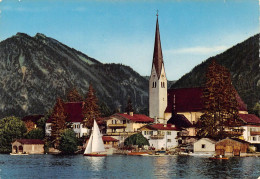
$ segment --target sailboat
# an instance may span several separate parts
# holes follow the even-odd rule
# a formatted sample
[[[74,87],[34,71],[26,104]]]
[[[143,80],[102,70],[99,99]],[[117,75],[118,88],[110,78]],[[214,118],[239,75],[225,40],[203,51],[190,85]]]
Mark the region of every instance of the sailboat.
[[[94,119],[94,124],[92,132],[88,143],[83,155],[86,156],[106,156],[106,154],[99,153],[101,152],[105,152],[104,144],[102,139],[102,135],[100,133],[99,128],[95,120]]]

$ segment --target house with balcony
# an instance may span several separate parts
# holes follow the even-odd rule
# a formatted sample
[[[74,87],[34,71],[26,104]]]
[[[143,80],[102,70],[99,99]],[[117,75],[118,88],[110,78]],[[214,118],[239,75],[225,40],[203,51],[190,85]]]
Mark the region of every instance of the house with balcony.
[[[245,125],[242,126],[243,131],[241,135],[242,139],[248,142],[256,147],[259,152],[260,150],[260,118],[253,114],[239,114],[239,117],[244,121]]]
[[[135,114],[132,112],[128,113],[117,113],[109,117],[106,121],[106,126],[107,130],[106,135],[109,136],[110,136],[118,140],[120,146],[123,146],[124,140],[128,137],[132,135],[137,133],[139,128],[140,128],[150,123],[153,123],[154,121],[153,119],[145,115],[141,114]]]
[[[144,126],[139,130],[141,131],[143,136],[148,139],[150,146],[151,147],[156,149],[157,150],[165,150],[177,147],[178,145],[178,141],[177,136],[180,129],[177,128],[170,124],[152,124]]]

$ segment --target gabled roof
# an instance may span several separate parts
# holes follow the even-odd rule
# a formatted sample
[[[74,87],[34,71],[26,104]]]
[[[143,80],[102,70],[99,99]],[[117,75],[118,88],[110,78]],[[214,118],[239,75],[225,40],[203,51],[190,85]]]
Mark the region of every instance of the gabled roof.
[[[44,144],[44,142],[42,140],[38,139],[20,139],[16,140],[16,141],[22,144]]]
[[[172,110],[174,95],[175,95],[176,112],[194,112],[203,111],[203,101],[202,103],[203,88],[199,87],[201,88],[187,88],[173,89],[169,89],[168,92],[168,105],[165,111],[165,112],[170,113],[172,112]],[[238,104],[239,104],[239,111],[247,111],[247,108],[245,104],[239,96],[238,93],[236,96]]]
[[[158,20],[158,16],[157,14],[156,29],[155,36],[154,49],[153,60],[153,64],[155,68],[158,78],[160,78],[161,71],[162,69],[163,59],[161,43],[160,38],[159,25]]]
[[[81,122],[83,121],[82,108],[82,102],[68,102],[64,104],[64,110],[67,115],[67,122]],[[50,117],[47,121],[47,123],[51,123],[51,119]]]
[[[117,113],[111,116],[116,117],[118,117],[124,119],[125,119],[138,123],[150,123],[154,122],[154,119],[151,118],[145,115],[141,114],[133,114],[133,116],[132,116],[128,114],[121,113]]]
[[[115,142],[120,141],[110,136],[102,136],[102,140],[106,142]]]
[[[167,121],[167,124],[174,124],[176,127],[181,128],[188,128],[193,126],[192,124],[184,115],[173,113],[172,117]]]
[[[239,114],[239,116],[242,120],[248,124],[260,124],[260,117],[259,119],[256,115],[252,114]]]
[[[162,124],[150,124],[152,125],[148,125],[141,127],[143,128],[147,128],[153,130],[169,130],[176,131],[180,131],[180,129],[176,127],[172,127],[172,125],[166,124],[168,125]]]
[[[233,139],[229,138],[225,138],[227,139],[223,139],[215,143],[218,144],[224,142],[228,140],[230,140],[234,142],[244,143],[245,144],[249,144],[249,142],[236,138],[231,138]]]
[[[43,115],[29,115],[24,117],[23,116],[22,121],[31,121],[35,123],[41,118],[45,116]]]
[[[200,141],[201,140],[206,140],[210,142],[211,143],[215,144],[217,141],[214,140],[209,138],[202,138],[197,141],[196,142]]]

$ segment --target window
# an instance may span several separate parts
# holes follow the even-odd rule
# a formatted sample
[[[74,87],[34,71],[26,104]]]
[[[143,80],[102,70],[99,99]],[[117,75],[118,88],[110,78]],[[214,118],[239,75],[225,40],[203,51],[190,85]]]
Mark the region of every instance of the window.
[[[171,142],[171,139],[167,139],[167,142]]]
[[[205,149],[207,147],[205,146],[207,145],[203,144],[202,143],[201,148]]]
[[[146,131],[144,131],[144,135],[146,135]]]
[[[123,124],[126,124],[126,120],[123,120]]]
[[[78,123],[77,128],[80,128],[80,125]]]
[[[253,141],[256,141],[256,137],[252,137]]]
[[[153,135],[153,131],[150,131],[150,135]]]
[[[171,132],[169,131],[168,130],[167,135],[171,135]]]

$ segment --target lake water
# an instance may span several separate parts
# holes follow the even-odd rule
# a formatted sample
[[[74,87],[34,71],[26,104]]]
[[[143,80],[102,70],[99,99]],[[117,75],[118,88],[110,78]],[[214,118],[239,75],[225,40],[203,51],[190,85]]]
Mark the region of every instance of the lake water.
[[[0,179],[17,178],[68,178],[72,179],[89,178],[169,178],[198,178],[202,179],[207,178],[252,178],[257,179],[260,175],[260,157],[232,158],[228,160],[219,161],[217,160],[214,161],[210,160],[206,157],[184,156],[151,157],[145,156],[131,156],[117,155],[105,157],[85,157],[81,155],[69,156],[41,155],[15,156],[5,155],[1,154],[0,157]]]

